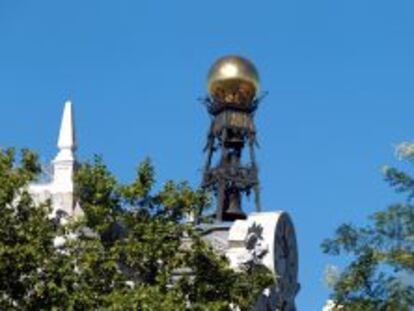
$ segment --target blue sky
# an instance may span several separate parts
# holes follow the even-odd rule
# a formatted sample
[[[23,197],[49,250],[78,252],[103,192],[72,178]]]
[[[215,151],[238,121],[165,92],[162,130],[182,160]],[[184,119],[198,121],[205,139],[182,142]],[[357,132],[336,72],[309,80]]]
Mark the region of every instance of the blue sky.
[[[382,180],[380,169],[383,164],[399,165],[393,154],[393,145],[414,138],[414,42],[414,3],[410,0],[383,1],[379,0],[251,1],[236,0],[182,1],[92,1],[28,1],[0,0],[0,146],[28,146],[38,151],[46,163],[54,156],[56,139],[64,100],[70,96],[75,106],[81,159],[88,159],[95,153],[102,154],[110,167],[122,180],[131,180],[136,164],[146,156],[152,157],[156,165],[160,182],[170,178],[189,180],[193,186],[199,184],[204,156],[201,152],[209,122],[207,114],[196,98],[205,95],[206,72],[217,57],[228,54],[241,54],[253,60],[260,71],[263,90],[270,92],[256,115],[261,148],[258,152],[263,205],[266,210],[285,210],[291,213],[295,223],[299,242],[301,291],[298,300],[298,310],[319,311],[329,292],[322,283],[324,266],[336,260],[322,255],[319,245],[323,239],[330,236],[336,226],[345,221],[363,223],[367,215],[399,199]]]

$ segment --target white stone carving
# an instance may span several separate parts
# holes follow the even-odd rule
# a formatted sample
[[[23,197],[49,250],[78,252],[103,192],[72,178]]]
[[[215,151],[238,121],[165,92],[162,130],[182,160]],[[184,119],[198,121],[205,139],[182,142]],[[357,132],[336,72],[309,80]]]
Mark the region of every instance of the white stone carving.
[[[228,237],[228,248],[226,254],[230,262],[231,267],[235,269],[244,269],[250,265],[257,265],[261,264],[268,268],[276,277],[276,285],[265,290],[253,310],[258,311],[266,310],[273,311],[277,310],[290,311],[295,310],[294,299],[299,289],[299,285],[297,280],[298,272],[298,261],[296,239],[293,225],[287,212],[277,211],[279,212],[266,212],[254,213],[248,216],[247,220],[238,220],[231,226]]]
[[[264,241],[263,232],[263,228],[261,225],[254,222],[249,227],[249,223],[245,221],[238,221],[239,223],[232,226],[230,232],[228,240],[229,244],[229,247],[226,254],[230,261],[232,268],[237,269],[244,269],[256,265],[263,264],[262,260],[269,251],[268,244]]]

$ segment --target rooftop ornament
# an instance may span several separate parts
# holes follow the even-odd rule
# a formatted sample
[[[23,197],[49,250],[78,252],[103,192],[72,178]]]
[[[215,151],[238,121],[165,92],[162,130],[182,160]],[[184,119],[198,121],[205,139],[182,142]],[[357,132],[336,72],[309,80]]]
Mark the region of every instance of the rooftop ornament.
[[[260,210],[258,172],[255,158],[256,132],[253,118],[260,99],[257,95],[260,89],[259,76],[255,67],[252,62],[242,57],[233,55],[221,58],[214,63],[209,72],[207,84],[208,96],[205,100],[208,112],[212,116],[212,120],[205,149],[207,155],[207,159],[204,171],[202,187],[215,193],[217,200],[216,220],[220,222],[247,218],[241,207],[242,194],[249,195],[254,191],[256,210]],[[245,165],[242,162],[242,151],[247,143],[249,150],[249,164]],[[219,159],[217,163],[213,163],[213,154],[219,154]]]

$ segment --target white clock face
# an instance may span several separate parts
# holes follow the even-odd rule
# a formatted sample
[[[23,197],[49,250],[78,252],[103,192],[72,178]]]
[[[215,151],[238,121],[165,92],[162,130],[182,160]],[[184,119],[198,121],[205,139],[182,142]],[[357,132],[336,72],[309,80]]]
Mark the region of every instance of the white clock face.
[[[298,289],[298,256],[296,238],[294,228],[289,216],[283,212],[279,219],[276,226],[274,250],[274,264],[275,270],[278,280],[278,291],[286,298],[290,297],[294,298]]]

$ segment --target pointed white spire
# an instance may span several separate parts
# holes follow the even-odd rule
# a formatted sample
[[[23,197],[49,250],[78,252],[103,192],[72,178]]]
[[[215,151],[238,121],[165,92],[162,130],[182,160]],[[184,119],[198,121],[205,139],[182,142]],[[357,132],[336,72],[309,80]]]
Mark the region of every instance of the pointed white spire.
[[[31,193],[37,196],[39,203],[51,198],[54,216],[56,212],[61,211],[65,212],[69,217],[82,216],[83,211],[79,204],[75,201],[74,190],[74,177],[76,165],[75,150],[76,152],[77,147],[74,123],[73,109],[71,101],[69,100],[65,102],[58,140],[58,145],[59,151],[53,162],[53,178],[50,183],[41,185],[31,184],[30,187]]]
[[[58,141],[58,145],[59,149],[70,149],[74,151],[76,150],[76,143],[75,130],[73,114],[72,102],[68,99],[65,103],[64,110],[61,123],[60,131]]]
[[[77,145],[75,131],[72,102],[68,99],[65,103],[61,124],[59,135],[58,142],[59,153],[55,160],[74,160],[74,153],[77,149]]]

